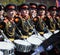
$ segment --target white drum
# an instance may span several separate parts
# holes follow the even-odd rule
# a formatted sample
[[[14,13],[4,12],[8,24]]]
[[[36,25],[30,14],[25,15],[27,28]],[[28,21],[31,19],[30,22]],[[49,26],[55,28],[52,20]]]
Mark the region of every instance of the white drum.
[[[42,41],[46,40],[44,39],[46,38],[42,36],[38,33],[39,34],[35,34],[31,36],[39,39]]]
[[[10,43],[4,42],[0,42],[0,51],[4,52],[3,53],[3,55],[14,55],[14,45],[13,45]]]
[[[60,31],[58,30],[56,30],[55,29],[54,34],[56,34]]]
[[[49,32],[42,35],[47,39],[49,38],[53,35],[52,32],[48,31]]]
[[[24,40],[21,40],[17,39],[19,40],[14,40],[14,42],[16,46],[16,50],[20,52],[30,52],[31,50],[31,44],[28,42]]]
[[[27,39],[28,42],[32,44],[32,50],[35,50],[43,41],[32,35],[33,36],[31,36],[28,38]]]
[[[3,53],[4,52],[0,51],[0,55],[3,55]]]

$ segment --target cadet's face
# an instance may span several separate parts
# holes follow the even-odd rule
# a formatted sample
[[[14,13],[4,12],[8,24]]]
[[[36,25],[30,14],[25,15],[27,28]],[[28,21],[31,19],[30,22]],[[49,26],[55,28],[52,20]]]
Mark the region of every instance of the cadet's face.
[[[52,16],[53,15],[56,15],[57,12],[55,11],[51,11]]]
[[[45,15],[45,10],[40,10],[39,13],[41,15]]]
[[[21,12],[23,16],[28,16],[29,14],[29,10],[22,10],[22,12]]]
[[[37,13],[37,11],[35,10],[31,10],[30,12],[33,18],[36,17]]]
[[[33,15],[33,13],[37,13],[36,10],[32,10],[30,11]]]
[[[8,10],[7,13],[8,17],[13,18],[16,14],[17,12],[14,10]]]
[[[23,12],[26,16],[27,15],[29,14],[29,10],[23,10]]]

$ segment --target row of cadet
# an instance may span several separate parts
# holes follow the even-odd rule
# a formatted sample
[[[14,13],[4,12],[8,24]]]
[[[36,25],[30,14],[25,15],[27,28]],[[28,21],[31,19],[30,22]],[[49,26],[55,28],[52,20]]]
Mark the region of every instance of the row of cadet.
[[[46,30],[50,29],[49,30],[53,31],[57,29],[60,29],[60,7],[57,8],[56,6],[50,6],[47,10],[47,6],[43,4],[38,4],[38,5],[35,3],[28,3],[30,4],[23,3],[25,4],[21,4],[17,6],[14,4],[9,4],[5,6],[4,5],[0,5],[0,30],[3,30],[4,34],[9,38],[17,38],[15,39],[24,38],[28,38],[26,36],[29,36],[35,33],[36,33],[36,31],[45,33],[49,31]],[[27,35],[24,37],[20,37],[24,35],[25,35]]]

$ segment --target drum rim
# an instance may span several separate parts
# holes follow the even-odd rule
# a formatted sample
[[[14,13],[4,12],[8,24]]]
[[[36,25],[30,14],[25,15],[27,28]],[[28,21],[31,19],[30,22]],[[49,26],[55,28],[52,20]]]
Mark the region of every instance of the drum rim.
[[[19,44],[20,45],[30,46],[31,44],[28,42],[26,41],[18,39],[18,40],[14,40],[14,42],[15,44]],[[23,43],[21,43],[19,41],[23,41]],[[25,45],[25,43],[29,43]],[[18,41],[18,42],[15,41]],[[19,42],[19,43],[18,42]],[[24,43],[24,44],[23,43]]]
[[[32,44],[34,44],[34,45],[40,45],[40,43],[42,43],[42,41],[39,39],[38,38],[34,37],[31,36],[30,38],[32,37],[33,42],[35,38],[35,40],[37,40],[38,42],[35,41],[35,43],[32,42],[32,41],[29,41],[29,38],[27,38],[27,41]],[[40,41],[41,41],[41,42]],[[39,42],[39,43],[38,42]]]
[[[10,43],[4,42],[0,42],[0,49],[5,50],[9,50],[14,49],[14,46]],[[4,46],[4,44],[5,44],[5,45]],[[8,47],[8,45],[9,45],[9,46]]]

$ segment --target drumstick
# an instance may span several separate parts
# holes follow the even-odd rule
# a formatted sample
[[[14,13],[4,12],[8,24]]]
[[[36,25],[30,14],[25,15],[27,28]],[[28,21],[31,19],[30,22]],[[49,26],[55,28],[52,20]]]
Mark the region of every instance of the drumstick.
[[[0,29],[1,34],[3,35],[6,40],[8,39],[4,33],[3,34],[3,30]]]

